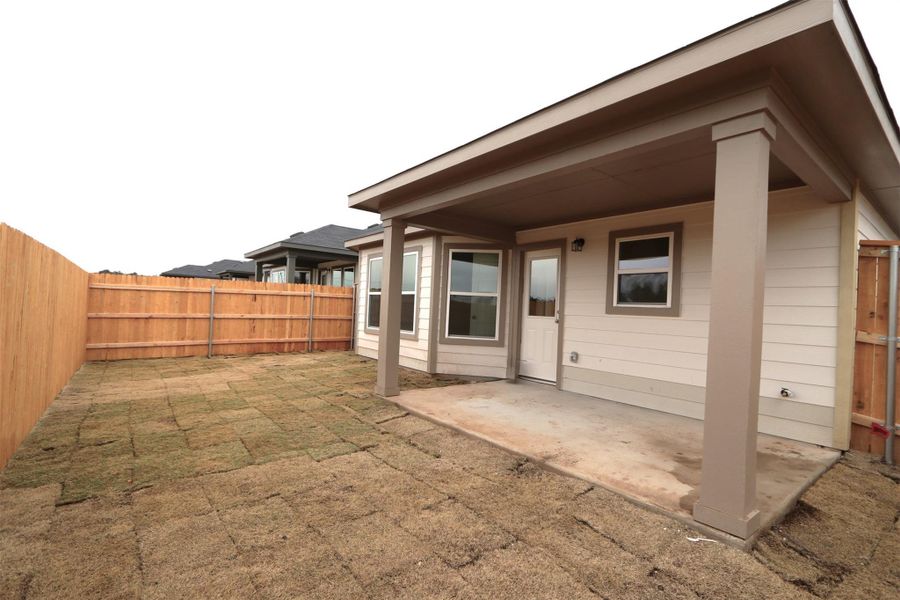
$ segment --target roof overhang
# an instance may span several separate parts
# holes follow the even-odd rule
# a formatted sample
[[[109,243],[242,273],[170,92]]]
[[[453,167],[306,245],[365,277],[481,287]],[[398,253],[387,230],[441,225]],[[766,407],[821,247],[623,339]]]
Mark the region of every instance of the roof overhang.
[[[715,120],[763,109],[775,117],[781,128],[772,152],[797,176],[829,200],[845,199],[856,180],[896,228],[900,221],[900,135],[876,71],[845,1],[798,0],[789,2],[612,79],[435,158],[349,196],[349,206],[381,213],[382,219],[422,215],[414,224],[429,227],[452,219],[471,220],[472,215],[433,212],[457,202],[471,202],[539,179],[561,174],[581,157],[581,167],[596,166],[601,159],[624,160],[632,153],[658,151],[664,144],[695,144],[699,154]],[[484,238],[508,237],[509,231],[492,231],[487,223]],[[661,137],[662,123],[680,126]],[[640,136],[654,131],[657,137]],[[429,211],[434,224],[426,222]]]
[[[330,256],[344,256],[353,257],[356,253],[345,248],[339,248],[325,247],[291,243],[286,241],[282,241],[245,253],[244,257],[250,259],[267,258],[274,254],[286,254],[290,252],[302,253],[312,257],[320,255],[326,258]]]
[[[357,250],[364,248],[383,244],[384,232],[381,230],[378,232],[350,239],[345,242],[346,248]],[[408,240],[433,235],[432,231],[428,231],[419,227],[409,226],[404,229],[404,237]]]

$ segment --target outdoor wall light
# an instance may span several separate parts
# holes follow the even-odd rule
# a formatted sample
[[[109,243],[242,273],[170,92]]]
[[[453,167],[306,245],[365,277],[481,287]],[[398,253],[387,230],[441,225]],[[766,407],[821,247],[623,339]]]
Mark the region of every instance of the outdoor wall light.
[[[571,248],[572,252],[582,252],[585,242],[584,238],[575,238],[571,244]]]

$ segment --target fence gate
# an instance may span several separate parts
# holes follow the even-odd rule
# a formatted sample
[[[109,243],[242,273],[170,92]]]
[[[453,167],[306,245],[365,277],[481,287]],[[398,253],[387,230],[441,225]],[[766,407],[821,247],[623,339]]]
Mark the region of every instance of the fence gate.
[[[890,290],[889,277],[890,261],[888,251],[891,245],[900,245],[899,241],[863,241],[860,245],[858,268],[858,291],[856,325],[856,340],[852,415],[851,448],[878,455],[884,455],[887,433],[885,428],[886,406],[887,347],[889,294]],[[894,432],[894,462],[900,462],[900,442]],[[892,397],[895,407],[899,404],[896,384]]]

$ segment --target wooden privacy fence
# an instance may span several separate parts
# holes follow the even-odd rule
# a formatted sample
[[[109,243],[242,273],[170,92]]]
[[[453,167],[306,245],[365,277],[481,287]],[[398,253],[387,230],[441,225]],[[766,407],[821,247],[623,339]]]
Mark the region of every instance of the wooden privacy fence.
[[[885,449],[886,385],[887,351],[889,284],[889,259],[886,250],[892,245],[900,242],[864,242],[860,246],[858,269],[858,285],[854,388],[852,415],[851,448],[883,456]],[[894,461],[900,463],[900,441],[895,438]],[[896,388],[891,396],[898,407],[898,393]]]
[[[352,341],[353,288],[253,282],[103,274],[90,274],[88,288],[87,360],[112,360],[134,358],[146,358],[349,349]]]
[[[0,468],[4,465],[54,398],[84,361],[85,349],[85,322],[88,274],[58,253],[8,225],[0,223]]]

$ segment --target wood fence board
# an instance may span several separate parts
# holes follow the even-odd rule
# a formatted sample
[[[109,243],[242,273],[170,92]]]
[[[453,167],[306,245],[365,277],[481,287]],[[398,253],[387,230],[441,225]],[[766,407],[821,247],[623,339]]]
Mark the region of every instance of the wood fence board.
[[[883,247],[900,243],[893,241],[883,241],[876,243],[866,241],[861,243],[858,266],[857,339],[854,362],[854,389],[850,448],[883,456],[885,445],[884,438],[872,432],[872,421],[883,425],[886,414],[886,371],[888,322],[889,287],[889,260],[881,251]],[[898,359],[898,384],[893,394],[896,414],[900,413],[900,359]],[[900,462],[900,443],[895,443],[895,461]]]
[[[4,465],[55,397],[82,363],[85,355],[87,290],[88,274],[53,250],[5,224],[0,224],[0,355],[0,466]]]
[[[98,360],[206,355],[207,351],[210,288],[215,285],[215,301],[213,331],[213,353],[218,355],[305,351],[309,349],[311,303],[315,302],[312,350],[344,350],[349,348],[352,331],[352,289],[326,286],[292,285],[243,281],[228,281],[102,274],[90,276],[87,359]]]

